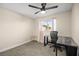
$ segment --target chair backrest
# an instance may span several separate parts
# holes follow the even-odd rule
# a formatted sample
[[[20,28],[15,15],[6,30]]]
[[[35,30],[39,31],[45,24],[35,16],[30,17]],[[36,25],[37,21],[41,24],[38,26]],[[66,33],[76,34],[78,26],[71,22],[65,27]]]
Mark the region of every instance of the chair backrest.
[[[52,31],[50,32],[51,42],[56,43],[58,39],[58,32],[56,31]]]

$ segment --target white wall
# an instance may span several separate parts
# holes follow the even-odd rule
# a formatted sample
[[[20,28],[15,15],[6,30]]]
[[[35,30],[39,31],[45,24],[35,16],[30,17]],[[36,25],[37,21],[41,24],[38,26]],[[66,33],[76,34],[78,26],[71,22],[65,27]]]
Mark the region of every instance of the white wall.
[[[32,21],[29,17],[28,19],[27,17],[14,12],[3,8],[0,8],[0,52],[10,48],[10,47],[14,47],[25,42],[27,42],[31,40],[32,40],[32,34],[33,30],[32,32],[33,28],[33,19]]]
[[[79,45],[79,4],[74,4],[72,10],[72,37],[77,44]]]
[[[56,24],[57,22],[56,28],[57,26],[56,30],[57,30],[59,34],[57,35],[62,36],[66,36],[71,37],[71,11],[72,10],[68,11],[56,14],[45,17],[40,18],[36,19],[36,28],[35,26],[36,31],[35,29],[36,33],[35,36],[38,38],[35,38],[39,41],[40,41],[39,36],[39,23],[42,19],[43,20],[47,19],[45,20],[50,19],[56,19],[57,20]]]
[[[56,28],[59,34],[59,36],[66,36],[71,37],[71,11],[67,11],[69,12],[65,12],[57,15],[56,17],[57,23]]]

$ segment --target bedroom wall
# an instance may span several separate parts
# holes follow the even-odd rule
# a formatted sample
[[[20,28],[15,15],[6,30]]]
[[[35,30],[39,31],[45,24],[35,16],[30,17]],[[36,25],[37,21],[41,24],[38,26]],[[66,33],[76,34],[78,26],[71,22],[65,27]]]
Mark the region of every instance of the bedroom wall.
[[[7,9],[1,8],[0,9],[0,52],[4,51],[9,49],[20,45],[24,43],[28,42],[32,40],[33,30],[32,32],[33,28],[33,20],[32,19],[27,17],[14,12]]]
[[[71,10],[69,11],[63,12],[56,14],[50,15],[45,17],[37,18],[35,22],[36,22],[35,30],[36,34],[35,33],[36,39],[34,40],[40,41],[39,34],[39,29],[40,31],[39,26],[40,26],[39,22],[42,20],[46,20],[49,19],[47,20],[52,19],[56,19],[56,24],[57,22],[56,27],[57,32],[58,30],[58,35],[61,36],[66,36],[71,37]]]
[[[72,37],[77,44],[79,45],[79,4],[75,3],[77,4],[73,4],[72,13]]]

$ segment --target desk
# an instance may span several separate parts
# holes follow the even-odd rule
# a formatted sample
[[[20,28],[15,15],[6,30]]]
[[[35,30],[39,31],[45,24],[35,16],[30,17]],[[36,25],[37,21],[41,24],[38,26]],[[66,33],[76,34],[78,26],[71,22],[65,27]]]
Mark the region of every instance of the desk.
[[[57,45],[62,46],[64,46],[66,50],[66,55],[69,56],[77,56],[77,50],[78,46],[73,39],[69,37],[65,37],[59,36],[57,41]],[[49,42],[50,44],[50,39],[49,41],[48,36],[44,36],[44,46],[46,46]]]

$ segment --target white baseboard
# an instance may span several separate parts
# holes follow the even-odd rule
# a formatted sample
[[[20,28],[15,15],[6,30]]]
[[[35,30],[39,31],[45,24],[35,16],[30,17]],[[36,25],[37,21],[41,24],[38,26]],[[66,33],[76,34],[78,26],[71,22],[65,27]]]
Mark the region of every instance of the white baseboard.
[[[29,42],[33,40],[27,40],[29,41],[22,42],[18,44],[14,45],[10,47],[4,48],[6,49],[1,49],[0,52],[3,52],[8,50],[19,46]]]

